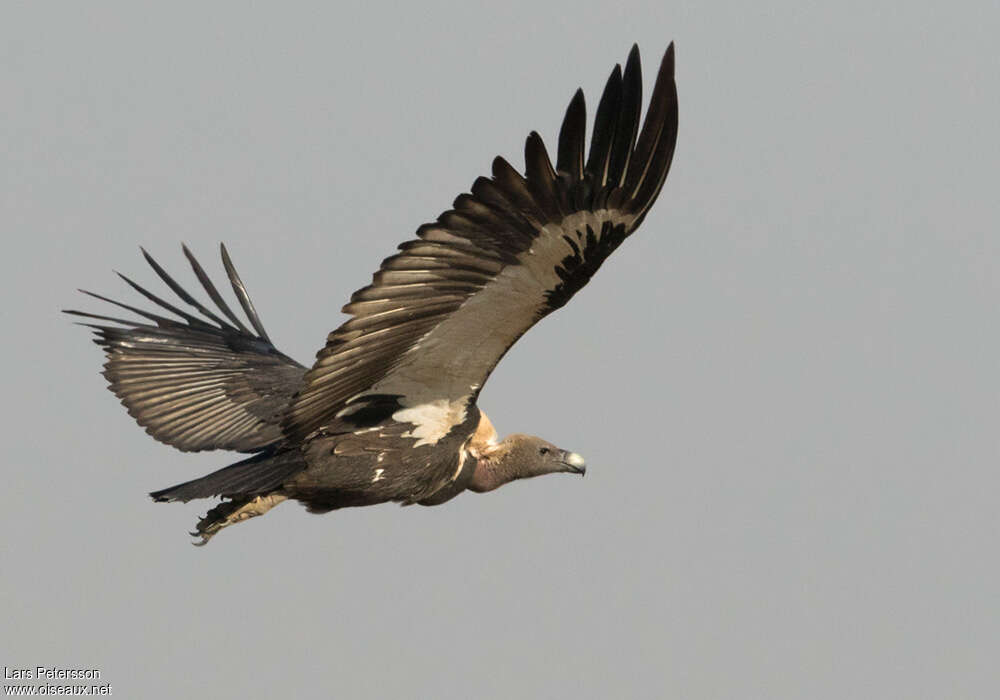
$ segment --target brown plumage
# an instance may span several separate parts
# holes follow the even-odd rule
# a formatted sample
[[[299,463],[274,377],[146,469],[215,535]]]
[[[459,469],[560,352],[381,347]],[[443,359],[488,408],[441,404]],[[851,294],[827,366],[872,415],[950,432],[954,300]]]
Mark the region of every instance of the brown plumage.
[[[286,499],[297,499],[314,512],[389,501],[435,505],[467,490],[485,492],[516,479],[557,472],[584,473],[583,459],[533,436],[513,435],[502,441],[476,403],[481,388],[505,352],[532,325],[567,302],[641,222],[658,195],[670,166],[678,130],[673,45],[663,56],[641,130],[642,83],[638,47],[631,49],[624,71],[616,65],[601,96],[586,160],[585,105],[581,90],[571,99],[559,137],[555,168],[540,137],[532,131],[526,142],[524,176],[501,158],[494,159],[491,178],[480,178],[435,223],[426,224],[381,265],[371,284],[355,293],[343,310],[352,317],[332,332],[309,370],[275,349],[224,246],[223,264],[247,322],[233,312],[190,251],[183,250],[214,311],[183,289],[143,250],[156,275],[196,314],[183,310],[125,278],[134,289],[174,317],[155,314],[92,294],[146,319],[135,321],[76,311],[69,313],[114,324],[90,323],[106,353],[105,377],[128,411],[154,438],[183,450],[227,449],[251,453],[250,457],[204,477],[153,493],[155,500],[167,501],[220,496],[227,498],[197,525],[204,542],[228,524],[261,514]]]

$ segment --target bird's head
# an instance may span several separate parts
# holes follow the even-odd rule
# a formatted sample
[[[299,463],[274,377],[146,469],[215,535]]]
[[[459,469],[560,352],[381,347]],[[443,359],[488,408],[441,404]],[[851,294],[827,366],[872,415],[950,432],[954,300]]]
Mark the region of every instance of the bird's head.
[[[511,458],[519,468],[522,478],[546,474],[563,472],[584,475],[586,470],[585,460],[581,455],[560,448],[538,437],[520,434],[516,434],[509,437],[504,441],[512,443]]]
[[[579,454],[562,449],[536,436],[515,434],[508,437],[481,456],[469,488],[474,491],[489,491],[513,480],[555,473],[567,473],[584,475],[586,470],[585,460]]]

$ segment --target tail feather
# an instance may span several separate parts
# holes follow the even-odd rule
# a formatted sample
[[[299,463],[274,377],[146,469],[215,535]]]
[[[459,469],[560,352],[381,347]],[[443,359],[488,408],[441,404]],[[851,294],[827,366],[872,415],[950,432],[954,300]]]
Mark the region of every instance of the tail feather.
[[[150,493],[151,497],[157,502],[174,501],[182,501],[219,496],[233,498],[255,497],[278,489],[288,478],[307,467],[301,456],[296,450],[276,453],[266,452],[228,466],[203,477]]]

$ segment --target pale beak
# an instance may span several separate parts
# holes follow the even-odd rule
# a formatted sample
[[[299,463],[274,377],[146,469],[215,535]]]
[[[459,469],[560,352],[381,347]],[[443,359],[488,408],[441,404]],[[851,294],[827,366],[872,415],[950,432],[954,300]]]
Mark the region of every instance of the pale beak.
[[[581,475],[585,475],[586,469],[586,464],[584,458],[577,453],[564,451],[561,462],[566,465],[568,472],[577,473]]]

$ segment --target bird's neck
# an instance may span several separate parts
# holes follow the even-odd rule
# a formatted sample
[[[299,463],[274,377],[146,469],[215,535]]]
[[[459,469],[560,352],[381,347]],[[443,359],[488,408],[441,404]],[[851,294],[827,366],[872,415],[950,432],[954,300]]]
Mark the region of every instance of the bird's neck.
[[[477,461],[468,489],[480,493],[493,490],[520,477],[517,471],[516,466],[510,458],[510,453],[502,441],[490,449],[481,451],[476,455]]]
[[[497,433],[491,422],[485,413],[481,411],[479,424],[468,445],[469,457],[477,460],[468,488],[475,492],[484,492],[493,490],[517,477],[511,474],[513,464],[508,459],[510,453],[510,445],[507,440],[499,442]]]

